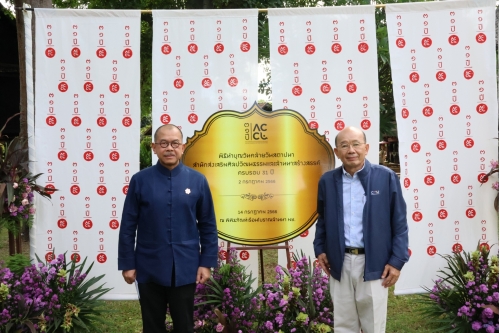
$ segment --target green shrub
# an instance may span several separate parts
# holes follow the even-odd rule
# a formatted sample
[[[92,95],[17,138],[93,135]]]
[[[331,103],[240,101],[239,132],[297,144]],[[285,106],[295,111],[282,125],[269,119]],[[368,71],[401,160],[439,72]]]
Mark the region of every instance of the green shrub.
[[[7,267],[15,274],[20,276],[24,272],[25,268],[26,267],[31,265],[31,261],[28,257],[23,254],[16,254],[10,257],[9,258],[6,267]]]

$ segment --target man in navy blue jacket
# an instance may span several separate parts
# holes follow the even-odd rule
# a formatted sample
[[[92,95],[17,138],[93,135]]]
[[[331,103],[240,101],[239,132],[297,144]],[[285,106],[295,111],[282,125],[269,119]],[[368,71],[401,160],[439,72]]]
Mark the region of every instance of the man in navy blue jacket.
[[[174,332],[193,332],[194,291],[197,283],[204,283],[211,275],[210,267],[217,266],[218,244],[215,215],[211,193],[207,180],[201,173],[185,166],[180,162],[184,149],[182,132],[175,125],[165,125],[158,128],[155,133],[152,148],[158,159],[157,164],[139,172],[132,177],[124,205],[119,237],[118,267],[127,283],[137,281],[143,322],[143,333],[166,333],[165,322],[168,304],[173,322]]]
[[[393,171],[383,166],[372,165],[365,157],[369,149],[364,132],[354,127],[347,127],[338,134],[335,140],[334,154],[343,162],[342,166],[327,172],[321,177],[318,187],[318,218],[314,243],[315,254],[321,267],[330,277],[330,289],[334,306],[334,333],[359,333],[361,329],[365,333],[384,333],[386,324],[388,288],[397,282],[402,268],[409,258],[408,249],[408,229],[406,217],[406,207],[398,177]]]

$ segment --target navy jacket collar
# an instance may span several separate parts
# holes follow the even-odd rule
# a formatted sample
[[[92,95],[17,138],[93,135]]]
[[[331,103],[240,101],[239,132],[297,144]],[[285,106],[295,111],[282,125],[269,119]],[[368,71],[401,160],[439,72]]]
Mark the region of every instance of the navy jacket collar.
[[[185,167],[182,163],[183,162],[179,162],[179,163],[174,169],[170,170],[165,167],[161,164],[159,160],[158,159],[156,166],[155,166],[158,171],[162,174],[166,176],[169,176],[174,177],[180,174]]]
[[[362,185],[366,192],[368,184],[369,176],[371,169],[371,164],[366,158],[365,161],[364,168],[357,173]],[[338,183],[339,189],[339,194],[341,197],[342,193],[342,184],[343,166],[334,169],[338,171],[334,172],[334,178],[337,183]]]
[[[366,158],[365,161],[364,168],[360,171],[358,173],[359,178],[363,187],[365,191],[366,194],[368,190],[368,185],[370,172],[371,168],[371,164]]]
[[[358,172],[358,175],[360,178],[361,179],[365,178],[369,173],[371,168],[371,164],[366,158],[365,161],[363,169]]]

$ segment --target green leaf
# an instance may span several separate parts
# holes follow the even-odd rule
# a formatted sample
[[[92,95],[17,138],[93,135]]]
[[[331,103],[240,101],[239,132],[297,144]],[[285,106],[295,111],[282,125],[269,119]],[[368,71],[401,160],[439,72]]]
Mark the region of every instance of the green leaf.
[[[74,324],[85,329],[87,332],[88,330],[88,328],[87,327],[80,318],[76,317],[72,317],[72,320],[73,324]]]
[[[37,333],[37,332],[32,322],[29,321],[25,321],[27,322],[24,322],[24,326],[25,325],[29,328],[32,333]]]
[[[221,300],[207,300],[209,301],[200,302],[202,303],[197,303],[196,306],[199,306],[209,304],[220,304],[221,302]]]
[[[7,195],[8,202],[9,206],[14,200],[13,199],[14,195],[14,191],[13,184],[12,182],[8,182],[6,183]]]
[[[207,284],[207,286],[216,292],[216,293],[221,294],[223,293],[223,289],[215,279],[212,278],[214,277],[210,277],[210,281],[215,285]]]

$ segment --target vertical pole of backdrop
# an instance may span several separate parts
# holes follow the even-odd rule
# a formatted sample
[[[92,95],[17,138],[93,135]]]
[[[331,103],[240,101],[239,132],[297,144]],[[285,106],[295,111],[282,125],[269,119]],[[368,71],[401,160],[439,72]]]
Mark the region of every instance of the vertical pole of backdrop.
[[[27,129],[28,150],[29,158],[29,169],[32,174],[37,174],[35,159],[36,161],[35,152],[35,144],[34,137],[35,139],[34,102],[34,78],[33,63],[34,55],[33,51],[34,47],[34,31],[32,25],[34,16],[32,11],[24,10],[23,12],[25,44],[25,59],[26,97],[27,123],[26,121]],[[35,241],[30,237],[35,237],[35,233],[37,222],[36,213],[33,219],[33,223],[28,235],[26,235],[25,239],[30,241],[30,254],[34,255],[36,246]]]
[[[264,271],[264,265],[263,250],[261,249],[259,249],[260,262],[261,274],[261,283],[264,284],[264,280],[265,276]]]
[[[25,45],[24,22],[24,18],[22,9],[23,5],[23,0],[15,0],[17,37],[18,44],[19,70],[20,94],[19,113],[20,111],[20,132],[19,136],[22,138],[27,138],[27,128],[26,124],[27,114],[26,107],[27,103],[26,92],[26,78]],[[22,243],[20,239],[22,230],[21,229],[19,234],[15,237],[9,230],[9,254],[13,255],[17,253],[22,253]]]
[[[289,243],[287,240],[285,243],[286,249],[287,265],[287,269],[290,269],[291,267],[290,252]]]

